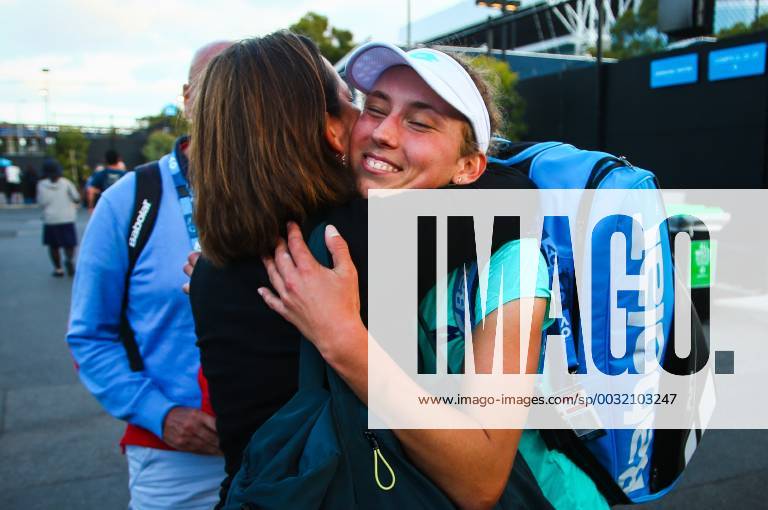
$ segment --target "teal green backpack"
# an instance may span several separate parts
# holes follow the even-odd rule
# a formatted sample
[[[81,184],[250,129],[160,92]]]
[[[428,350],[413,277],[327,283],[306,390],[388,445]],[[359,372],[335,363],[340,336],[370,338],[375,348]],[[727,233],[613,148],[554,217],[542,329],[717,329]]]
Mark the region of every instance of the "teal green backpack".
[[[348,509],[451,509],[455,507],[446,494],[410,462],[392,430],[368,430],[367,425],[367,409],[346,384],[324,361],[312,344],[305,339],[300,347],[299,389],[294,397],[255,432],[244,453],[242,465],[232,482],[224,508],[228,510],[269,509],[281,510]],[[495,509],[542,510],[552,509],[522,456],[518,455],[505,490]],[[313,230],[309,243],[313,254],[324,265],[329,266],[329,256],[324,243],[324,224]]]

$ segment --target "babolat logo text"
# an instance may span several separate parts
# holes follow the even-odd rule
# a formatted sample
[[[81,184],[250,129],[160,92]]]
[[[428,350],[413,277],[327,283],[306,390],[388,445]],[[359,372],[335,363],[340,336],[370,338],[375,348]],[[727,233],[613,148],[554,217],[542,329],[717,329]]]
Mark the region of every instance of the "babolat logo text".
[[[128,243],[131,248],[135,248],[144,223],[152,206],[151,201],[144,199],[138,213],[135,221],[131,228],[131,232]]]

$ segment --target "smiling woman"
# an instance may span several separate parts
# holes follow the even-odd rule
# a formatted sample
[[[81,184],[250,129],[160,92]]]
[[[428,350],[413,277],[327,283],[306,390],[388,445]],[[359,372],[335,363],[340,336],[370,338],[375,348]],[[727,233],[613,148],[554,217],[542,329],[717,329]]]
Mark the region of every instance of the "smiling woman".
[[[451,184],[468,184],[476,180],[485,169],[489,135],[498,125],[499,114],[492,99],[492,94],[488,86],[468,65],[434,50],[418,50],[412,65],[397,65],[385,70],[372,84],[366,68],[373,59],[369,56],[362,61],[350,59],[349,70],[358,74],[350,76],[361,89],[367,91],[366,103],[351,140],[351,162],[358,178],[358,185],[364,193],[369,189],[382,188],[437,188]],[[471,80],[446,82],[433,79],[430,84],[423,77],[432,75],[428,69],[419,74],[418,69],[437,63],[462,76],[467,76]],[[374,53],[381,50],[375,48],[367,50]]]
[[[357,171],[360,184],[366,189],[377,188],[439,188],[452,182],[460,183],[477,175],[480,168],[484,167],[484,159],[477,153],[462,158],[458,150],[464,134],[460,114],[441,98],[409,67],[399,66],[386,71],[369,94],[351,143],[353,157],[352,164]],[[401,131],[407,131],[408,136],[402,136]]]
[[[476,73],[445,53],[421,48],[407,53],[389,44],[371,43],[358,49],[350,58],[346,73],[353,85],[368,95],[364,110],[351,135],[351,160],[362,192],[375,188],[435,188],[455,184],[483,188],[482,177],[490,174],[497,188],[533,188],[531,181],[518,170],[509,168],[486,170],[493,115],[488,90]],[[385,439],[386,453],[395,456],[400,446],[410,460],[460,508],[548,508],[550,503],[561,509],[607,509],[607,504],[590,479],[565,457],[548,449],[536,431],[484,429],[462,430],[462,415],[451,408],[443,425],[457,429],[376,431]],[[333,258],[333,269],[326,269],[315,262],[295,226],[289,229],[288,242],[279,243],[273,259],[265,261],[274,292],[265,287],[258,290],[269,306],[297,327],[314,345],[327,362],[364,404],[369,398],[369,359],[386,364],[387,355],[369,356],[369,349],[381,354],[381,350],[369,336],[356,294],[358,276],[346,243],[331,226],[325,231],[325,242]],[[520,274],[505,275],[500,300],[503,306],[487,308],[484,319],[493,324],[503,316],[503,348],[515,353],[528,344],[527,373],[534,373],[538,364],[542,329],[552,321],[545,319],[550,293],[545,261],[535,248],[531,259],[522,260],[519,235],[512,232],[492,254],[490,271],[499,287],[503,265],[535,272],[536,291],[524,294],[515,282]],[[497,329],[475,322],[472,333],[476,367],[490,368]],[[530,337],[521,339],[519,322],[522,309],[531,314]],[[419,319],[419,338],[435,333],[436,325],[429,326],[429,312]],[[387,383],[412,390],[414,383],[404,374]],[[528,476],[547,489],[546,496],[522,482]],[[454,282],[461,265],[448,268]],[[527,459],[537,468],[532,476]],[[403,374],[395,366],[389,374]],[[427,293],[420,306],[434,295]],[[347,409],[348,414],[357,415],[360,411]],[[524,392],[530,389],[520,386],[516,391]],[[386,501],[398,501],[394,494]],[[355,441],[345,435],[343,441]]]
[[[346,73],[353,85],[368,95],[365,108],[353,131],[350,146],[352,164],[362,192],[375,188],[434,188],[476,182],[485,171],[492,127],[489,107],[470,73],[451,56],[428,48],[405,53],[389,44],[371,43],[358,49],[349,60]],[[275,293],[265,287],[258,290],[269,306],[295,325],[314,345],[327,362],[364,404],[368,402],[368,336],[357,295],[357,275],[345,241],[330,227],[326,231],[326,243],[335,261],[333,270],[324,269],[313,260],[296,227],[289,228],[288,244],[279,243],[273,260],[265,262]],[[537,487],[520,482],[533,479],[523,458],[515,461],[521,430],[407,430],[377,431],[384,438],[385,454],[395,455],[399,448],[459,508],[549,508],[548,503]],[[539,350],[538,339],[549,294],[546,288],[541,295],[525,296],[534,311],[531,338],[524,340],[531,348],[528,370],[534,370]],[[519,317],[521,295],[505,295],[504,348],[519,349],[519,329],[509,318]],[[481,328],[472,332],[482,364],[486,363],[496,332]],[[488,320],[494,321],[501,310],[489,310]],[[400,491],[385,499],[394,502],[403,497]],[[471,133],[471,150],[465,150],[467,132]],[[504,253],[516,253],[517,240],[510,240],[512,249]],[[525,177],[516,182],[524,187],[532,187]],[[460,416],[454,414],[451,423],[458,427]],[[341,441],[353,443],[354,438],[344,436]],[[347,409],[347,414],[358,415],[357,410]],[[424,492],[430,486],[422,481]],[[383,494],[374,500],[385,501]]]

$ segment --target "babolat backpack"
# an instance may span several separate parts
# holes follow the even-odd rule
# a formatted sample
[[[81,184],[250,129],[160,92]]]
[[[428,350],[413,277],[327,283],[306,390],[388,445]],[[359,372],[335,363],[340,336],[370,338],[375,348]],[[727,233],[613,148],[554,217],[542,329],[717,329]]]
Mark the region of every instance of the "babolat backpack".
[[[539,430],[549,448],[561,451],[590,476],[610,504],[642,503],[660,498],[672,489],[692,455],[701,437],[701,430],[631,429],[589,429],[564,421],[562,430]],[[653,173],[633,166],[624,158],[602,152],[582,150],[562,142],[515,143],[495,138],[488,168],[493,172],[512,167],[522,171],[541,189],[601,190],[605,189],[658,190],[658,181]],[[551,281],[557,271],[562,309],[559,317],[543,336],[560,335],[564,340],[569,373],[586,373],[581,323],[578,300],[571,228],[561,217],[544,217],[542,251],[548,263]],[[664,331],[660,365],[671,374],[685,375],[697,372],[708,360],[708,347],[696,311],[692,310],[691,354],[683,361],[674,354],[674,331],[673,322],[675,287],[673,252],[665,215],[654,248],[661,295],[661,302],[655,313],[656,327]],[[593,271],[591,280],[592,356],[595,364],[605,374],[620,374],[634,370],[630,347],[635,345],[644,328],[627,328],[627,355],[617,358],[612,355],[610,344],[610,314],[611,306],[610,271]],[[618,232],[631,239],[633,225],[630,217],[623,220],[599,222],[592,233],[591,246],[592,268],[610,268],[611,235]],[[630,292],[618,292],[616,307],[638,312],[638,297]],[[647,244],[641,258],[627,257],[627,270],[639,275],[648,250]],[[577,205],[581,216],[597,206],[584,199]]]

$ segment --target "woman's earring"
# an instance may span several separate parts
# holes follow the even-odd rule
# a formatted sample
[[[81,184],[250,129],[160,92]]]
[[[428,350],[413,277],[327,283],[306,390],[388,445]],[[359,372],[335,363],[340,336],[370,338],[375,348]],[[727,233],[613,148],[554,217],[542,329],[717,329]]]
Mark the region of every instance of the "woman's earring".
[[[461,184],[463,180],[463,177],[462,176],[458,176],[456,180],[456,184]]]
[[[347,154],[345,153],[339,153],[338,152],[337,157],[342,166],[347,166],[347,160],[348,162]]]

